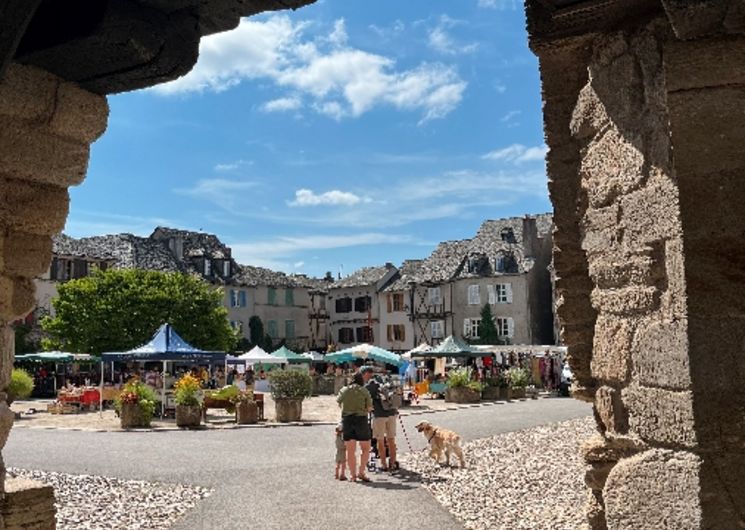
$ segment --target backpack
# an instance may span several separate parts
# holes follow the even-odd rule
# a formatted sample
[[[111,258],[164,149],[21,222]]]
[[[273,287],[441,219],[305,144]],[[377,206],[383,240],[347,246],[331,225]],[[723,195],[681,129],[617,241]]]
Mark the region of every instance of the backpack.
[[[385,411],[394,411],[400,409],[403,405],[403,397],[401,388],[393,383],[389,382],[390,383],[379,384],[378,393],[380,399],[381,407]]]

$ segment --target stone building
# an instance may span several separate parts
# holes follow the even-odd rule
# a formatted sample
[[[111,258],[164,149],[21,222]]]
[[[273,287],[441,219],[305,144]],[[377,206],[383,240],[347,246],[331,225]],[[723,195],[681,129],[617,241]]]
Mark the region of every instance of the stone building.
[[[550,194],[554,205],[554,265],[562,334],[577,381],[574,396],[594,403],[599,434],[582,447],[588,466],[588,524],[595,529],[627,530],[643,528],[712,529],[745,527],[742,448],[745,441],[745,388],[742,384],[745,307],[745,252],[740,239],[745,230],[742,133],[745,111],[745,9],[742,0],[526,0],[530,45],[540,59]],[[33,308],[34,277],[49,269],[53,235],[63,230],[69,203],[67,189],[85,178],[90,144],[104,132],[109,113],[105,95],[140,88],[177,78],[194,67],[201,36],[234,28],[241,17],[271,9],[296,8],[313,0],[183,0],[99,1],[86,17],[58,2],[35,0],[0,0],[0,257],[0,389],[8,384],[15,347],[10,323]],[[28,526],[54,527],[51,489],[28,483],[8,485],[0,468],[0,494],[4,494],[0,523],[20,516]],[[0,448],[5,444],[14,417],[0,394]],[[44,509],[21,502],[30,495],[47,498]]]
[[[335,345],[338,350],[360,343],[379,343],[381,336],[381,318],[380,303],[381,291],[398,275],[398,268],[387,262],[384,266],[362,268],[350,275],[335,282],[328,290],[329,330],[331,343]]]
[[[416,335],[413,323],[414,293],[420,280],[419,272],[423,262],[422,260],[405,260],[393,280],[383,289],[378,299],[379,303],[380,326],[377,338],[376,344],[390,351],[403,352],[413,349],[416,345]]]

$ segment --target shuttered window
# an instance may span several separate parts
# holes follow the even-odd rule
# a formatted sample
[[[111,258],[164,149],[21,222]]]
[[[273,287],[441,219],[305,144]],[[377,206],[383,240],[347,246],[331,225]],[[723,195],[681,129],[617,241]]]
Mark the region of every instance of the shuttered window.
[[[478,284],[468,285],[468,305],[481,305],[480,291],[480,287]]]

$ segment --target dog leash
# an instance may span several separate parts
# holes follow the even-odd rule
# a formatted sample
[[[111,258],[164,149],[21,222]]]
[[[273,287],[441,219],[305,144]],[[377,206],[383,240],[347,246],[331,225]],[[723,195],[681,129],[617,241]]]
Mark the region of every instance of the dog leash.
[[[414,452],[408,436],[406,432],[402,418],[400,414],[398,416],[402,431],[404,435],[404,437],[406,441],[410,452]]]

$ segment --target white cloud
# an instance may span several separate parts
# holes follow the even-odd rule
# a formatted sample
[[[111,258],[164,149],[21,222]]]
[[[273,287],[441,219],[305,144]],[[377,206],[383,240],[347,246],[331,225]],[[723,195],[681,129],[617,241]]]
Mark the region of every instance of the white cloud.
[[[437,26],[431,29],[428,34],[428,43],[430,47],[439,53],[446,55],[455,55],[475,52],[478,48],[478,43],[462,44],[456,42],[448,32],[449,29],[459,24],[459,21],[453,19],[443,14],[439,20]]]
[[[482,159],[488,160],[512,162],[517,164],[527,162],[540,161],[544,161],[547,151],[546,145],[541,146],[527,147],[521,144],[513,144],[504,148],[492,151],[482,156]]]
[[[241,263],[264,266],[286,271],[292,268],[299,268],[305,265],[303,261],[293,261],[293,258],[320,250],[382,245],[406,245],[417,244],[416,240],[409,235],[366,232],[354,234],[334,235],[283,236],[268,240],[262,240],[243,242],[230,242],[234,258]]]
[[[233,171],[237,169],[242,166],[249,165],[253,165],[253,161],[240,159],[232,162],[226,163],[219,163],[214,166],[214,170],[218,172],[228,172]]]
[[[510,123],[516,118],[521,115],[521,111],[519,110],[512,110],[505,114],[500,120],[503,123]]]
[[[508,10],[506,9],[517,10],[517,4],[516,0],[478,0],[478,7],[482,8],[500,10]]]
[[[283,97],[266,102],[260,108],[265,112],[285,112],[299,109],[302,105],[302,101],[296,97]]]
[[[243,200],[247,192],[258,186],[257,182],[231,180],[219,178],[212,179],[201,179],[195,185],[190,188],[178,188],[174,190],[176,193],[206,200],[224,208],[230,209]]]
[[[293,266],[296,269],[300,269],[304,267],[305,263],[304,261],[298,261],[294,263]]]
[[[218,92],[229,89],[245,80],[267,79],[300,95],[309,97],[311,108],[335,119],[359,116],[377,107],[388,106],[401,110],[422,112],[422,121],[443,117],[453,111],[462,99],[467,83],[461,79],[454,67],[438,63],[423,63],[413,69],[398,69],[393,58],[364,51],[350,46],[343,18],[337,21],[328,36],[311,39],[303,38],[303,32],[309,24],[302,22],[294,23],[286,15],[274,15],[263,21],[243,19],[236,30],[201,39],[199,62],[189,74],[172,82],[156,86],[152,90],[161,94],[180,94],[209,91]],[[285,97],[263,105],[264,110],[286,110],[281,106],[289,104],[292,97]]]
[[[341,206],[350,206],[365,202],[370,202],[370,200],[359,196],[353,193],[337,190],[333,190],[318,194],[308,189],[300,189],[295,192],[295,200],[288,202],[289,206],[297,207],[326,205]]]

